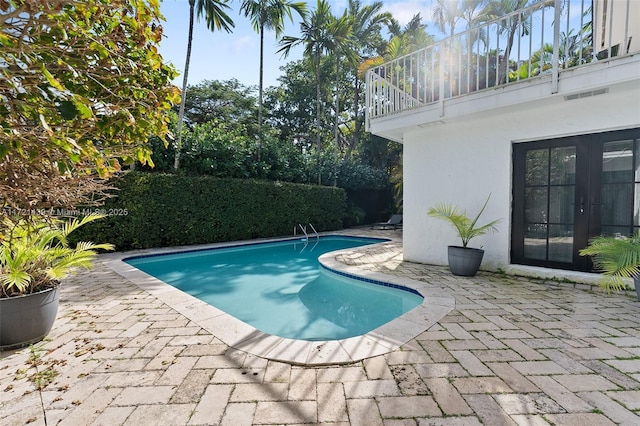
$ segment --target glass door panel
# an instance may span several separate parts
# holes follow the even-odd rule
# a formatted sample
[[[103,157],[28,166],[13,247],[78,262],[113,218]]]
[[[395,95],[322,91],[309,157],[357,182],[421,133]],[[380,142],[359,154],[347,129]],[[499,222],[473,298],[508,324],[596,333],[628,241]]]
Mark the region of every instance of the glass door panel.
[[[557,262],[572,263],[573,259],[573,225],[550,225],[549,233],[548,248],[549,254],[547,260]]]
[[[634,192],[634,140],[628,140],[605,142],[602,147],[601,203],[601,233],[607,235],[627,236],[632,233]]]
[[[637,233],[640,226],[640,183],[636,182],[640,179],[636,178],[635,188],[635,192],[633,212],[633,223],[634,229],[633,234]],[[640,158],[639,156],[635,158]]]
[[[548,149],[540,149],[536,150],[530,150],[526,152],[526,170],[525,177],[527,186],[540,185],[546,185],[548,181],[548,171],[549,153]]]
[[[550,183],[553,185],[565,184],[566,185],[571,185],[575,184],[576,156],[576,146],[570,146],[568,147],[551,148],[551,154]]]
[[[539,224],[528,224],[526,230],[524,244],[524,258],[534,260],[545,261],[547,257],[546,253],[547,253],[546,241],[547,237],[547,225]]]
[[[549,210],[548,261],[555,262],[571,263],[573,259],[573,248],[575,185],[576,146],[550,148]]]
[[[525,258],[544,261],[557,262],[572,262],[573,250],[573,233],[575,190],[575,170],[576,150],[575,146],[569,146],[531,150],[526,153],[524,178],[524,216],[526,231],[523,250]]]
[[[589,271],[592,267],[590,259],[579,255],[579,251],[587,245],[590,238],[600,234],[628,236],[640,230],[640,128],[628,130],[577,136],[544,141],[514,144],[513,207],[512,246],[511,250],[512,262],[558,268]]]

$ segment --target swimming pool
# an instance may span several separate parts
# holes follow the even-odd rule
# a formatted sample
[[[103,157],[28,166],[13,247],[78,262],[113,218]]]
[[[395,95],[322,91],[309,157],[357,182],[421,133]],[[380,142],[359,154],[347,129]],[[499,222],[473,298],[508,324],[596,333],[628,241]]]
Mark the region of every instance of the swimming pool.
[[[324,236],[316,240],[292,240],[244,245],[149,256],[131,257],[124,259],[126,263],[225,312],[265,333],[286,338],[311,341],[343,339],[364,334],[404,314],[423,302],[422,296],[415,290],[396,285],[390,286],[381,281],[357,279],[330,271],[319,264],[318,257],[324,253],[386,241],[381,239],[338,236]]]

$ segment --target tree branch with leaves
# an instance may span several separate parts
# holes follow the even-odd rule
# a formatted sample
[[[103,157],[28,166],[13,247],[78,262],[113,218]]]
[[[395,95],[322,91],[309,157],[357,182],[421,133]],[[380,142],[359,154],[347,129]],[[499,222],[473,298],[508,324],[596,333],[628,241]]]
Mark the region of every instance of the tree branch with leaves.
[[[74,207],[79,204],[95,201],[92,194],[106,188],[105,181],[125,164],[151,162],[151,152],[147,145],[148,136],[155,135],[163,138],[168,134],[169,110],[179,99],[179,90],[170,83],[176,74],[172,66],[164,64],[157,47],[162,35],[161,16],[158,0],[87,0],[82,2],[67,0],[1,0],[0,5],[0,146],[0,205],[5,208],[35,209],[54,207]]]

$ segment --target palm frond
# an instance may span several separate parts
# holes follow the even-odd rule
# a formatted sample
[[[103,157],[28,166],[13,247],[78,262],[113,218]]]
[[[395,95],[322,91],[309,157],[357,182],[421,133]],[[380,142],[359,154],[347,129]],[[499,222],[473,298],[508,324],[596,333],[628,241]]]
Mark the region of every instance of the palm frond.
[[[448,221],[456,230],[462,241],[462,246],[466,248],[471,239],[485,234],[491,231],[498,231],[496,226],[500,219],[492,221],[482,226],[476,226],[477,222],[487,206],[490,196],[490,194],[483,206],[477,215],[472,219],[463,211],[456,206],[450,204],[444,203],[437,204],[430,208],[427,213],[430,216]]]
[[[587,247],[580,251],[580,255],[585,256],[590,256],[595,268],[603,273],[603,277],[600,284],[607,292],[618,291],[625,288],[624,279],[630,279],[640,275],[640,230],[634,236],[627,238],[624,237],[598,236],[592,239]]]
[[[11,270],[7,273],[0,274],[0,284],[8,290],[14,289],[18,292],[23,292],[28,286],[31,282],[31,277],[28,273],[24,271],[15,270]]]
[[[101,215],[90,215],[80,219],[76,218],[68,221],[54,218],[31,217],[27,220],[21,219],[14,221],[3,220],[3,225],[8,231],[0,239],[0,286],[3,296],[9,296],[28,293],[39,287],[44,287],[52,285],[71,273],[77,268],[90,268],[97,254],[96,250],[111,250],[115,247],[110,244],[97,244],[90,242],[80,242],[74,247],[70,247],[67,241],[68,235],[85,224],[101,218]]]
[[[199,20],[204,15],[207,28],[211,31],[224,29],[227,32],[231,32],[235,25],[233,21],[226,12],[225,9],[230,9],[230,7],[227,3],[227,0],[198,0],[195,6]]]

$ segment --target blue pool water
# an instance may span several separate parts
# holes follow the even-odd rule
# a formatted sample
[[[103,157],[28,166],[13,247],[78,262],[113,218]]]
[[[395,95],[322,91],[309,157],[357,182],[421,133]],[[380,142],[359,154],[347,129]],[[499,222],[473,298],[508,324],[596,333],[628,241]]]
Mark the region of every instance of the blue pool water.
[[[350,278],[328,271],[319,264],[318,257],[327,252],[381,242],[380,239],[326,236],[317,240],[311,238],[308,244],[301,240],[275,242],[124,259],[127,263],[241,320],[266,333],[283,337],[305,340],[336,340],[364,334],[412,309],[423,302],[423,298],[416,292]]]

